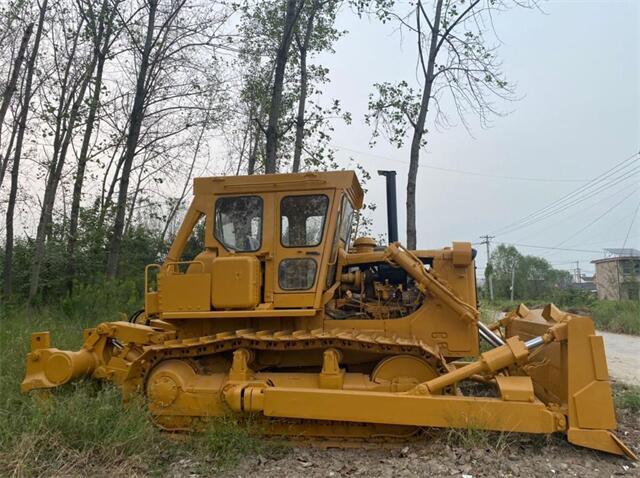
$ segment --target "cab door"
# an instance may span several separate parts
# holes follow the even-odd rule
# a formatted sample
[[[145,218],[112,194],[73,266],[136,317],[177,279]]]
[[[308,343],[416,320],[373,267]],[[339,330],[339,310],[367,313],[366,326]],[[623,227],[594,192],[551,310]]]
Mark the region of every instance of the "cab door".
[[[335,191],[331,190],[316,190],[307,192],[295,192],[277,193],[276,198],[277,233],[275,238],[274,304],[275,308],[296,308],[313,307],[317,290],[321,285],[319,280],[325,264],[325,253],[331,214]]]

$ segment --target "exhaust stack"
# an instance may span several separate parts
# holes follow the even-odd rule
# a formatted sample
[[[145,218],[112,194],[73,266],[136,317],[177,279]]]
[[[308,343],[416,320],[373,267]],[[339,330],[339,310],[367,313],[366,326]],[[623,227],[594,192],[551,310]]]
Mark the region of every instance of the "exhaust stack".
[[[398,241],[397,207],[396,186],[396,171],[390,170],[379,170],[378,174],[386,177],[386,193],[387,211],[388,233],[388,243],[391,244]]]

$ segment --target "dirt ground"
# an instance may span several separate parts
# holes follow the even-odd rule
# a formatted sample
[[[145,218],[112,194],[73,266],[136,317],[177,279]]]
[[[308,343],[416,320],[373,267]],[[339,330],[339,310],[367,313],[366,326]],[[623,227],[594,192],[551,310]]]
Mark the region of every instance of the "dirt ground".
[[[563,436],[543,437],[519,434],[483,434],[473,437],[446,432],[441,432],[430,439],[425,438],[413,443],[382,449],[325,449],[310,447],[288,447],[273,456],[248,457],[245,462],[224,476],[229,477],[330,477],[334,478],[365,477],[452,477],[468,478],[491,477],[584,477],[640,476],[640,464],[626,459],[573,446],[567,443]],[[618,436],[639,455],[640,453],[640,418],[637,413],[624,412],[619,418]],[[176,471],[176,476],[183,475],[199,476],[184,469]]]
[[[640,336],[637,336],[598,331],[598,334],[604,337],[607,360],[610,375],[614,378],[629,384],[640,385]]]

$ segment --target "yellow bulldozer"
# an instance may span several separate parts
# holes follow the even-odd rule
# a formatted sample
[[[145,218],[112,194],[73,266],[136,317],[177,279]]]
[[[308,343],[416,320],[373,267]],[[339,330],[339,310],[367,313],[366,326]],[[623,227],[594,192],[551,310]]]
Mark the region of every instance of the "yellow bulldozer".
[[[481,323],[477,305],[474,250],[469,242],[454,242],[450,248],[410,251],[398,243],[395,216],[395,174],[386,171],[389,245],[379,247],[373,239],[360,236],[351,243],[355,213],[362,207],[363,191],[353,171],[337,171],[274,175],[195,178],[194,197],[163,264],[146,266],[144,308],[130,319],[105,323],[84,331],[84,343],[77,352],[52,348],[49,332],[33,333],[22,390],[47,389],[84,377],[113,382],[121,388],[125,400],[142,393],[155,423],[165,430],[197,430],[213,418],[231,413],[259,417],[268,434],[338,441],[362,441],[403,439],[426,427],[465,428],[546,434],[562,431],[573,444],[634,458],[633,452],[614,434],[616,423],[603,341],[596,333],[590,318],[563,312],[551,304],[540,310],[529,310],[523,305],[491,324]],[[189,238],[200,221],[204,220],[204,249],[188,261],[181,256]]]

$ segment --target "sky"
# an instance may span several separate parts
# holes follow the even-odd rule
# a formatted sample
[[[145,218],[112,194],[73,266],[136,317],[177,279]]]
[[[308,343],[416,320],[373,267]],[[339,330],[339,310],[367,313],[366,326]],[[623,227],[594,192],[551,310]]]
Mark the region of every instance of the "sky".
[[[640,247],[640,172],[594,196],[576,195],[576,204],[535,224],[509,232],[503,228],[570,193],[640,151],[640,0],[599,1],[549,1],[540,3],[543,11],[514,8],[494,19],[500,43],[498,51],[508,80],[517,84],[518,101],[504,105],[509,115],[494,118],[491,127],[483,129],[471,119],[471,133],[459,123],[448,129],[430,129],[428,146],[423,150],[418,178],[417,207],[418,248],[440,248],[454,241],[480,242],[480,235],[494,235],[493,247],[500,243],[517,244],[520,252],[544,257],[557,268],[573,270],[578,260],[582,273],[592,273],[595,267],[589,261],[602,257],[604,248],[621,248],[627,236],[626,247]],[[373,82],[406,80],[416,85],[415,56],[411,39],[378,22],[362,20],[347,12],[341,16],[339,26],[349,31],[335,46],[335,53],[318,59],[330,69],[331,83],[325,88],[323,97],[340,99],[342,106],[354,116],[352,125],[337,124],[332,142],[343,165],[352,157],[373,173],[378,169],[394,169],[398,172],[399,240],[406,241],[404,211],[408,149],[396,149],[380,139],[374,148],[369,147],[371,129],[363,122]],[[373,214],[375,235],[386,232],[386,219],[383,177],[371,176],[367,200],[379,205]],[[486,263],[485,246],[477,243],[479,276]],[[619,171],[628,172],[640,165],[638,161]]]

